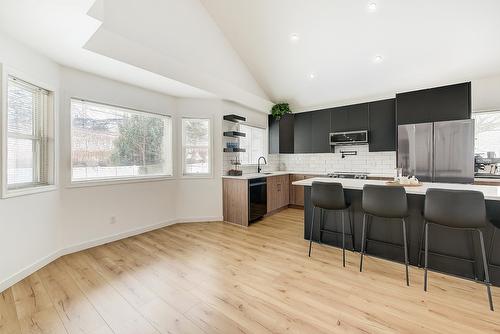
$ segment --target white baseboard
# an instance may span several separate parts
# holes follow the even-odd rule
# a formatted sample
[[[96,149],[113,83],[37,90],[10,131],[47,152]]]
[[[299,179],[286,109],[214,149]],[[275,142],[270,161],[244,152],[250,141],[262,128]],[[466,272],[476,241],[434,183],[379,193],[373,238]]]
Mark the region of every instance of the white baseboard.
[[[13,275],[2,281],[0,281],[0,292],[2,292],[8,288],[42,268],[62,256],[73,253],[108,243],[144,233],[179,223],[188,223],[205,222],[222,221],[222,217],[195,217],[191,218],[183,218],[167,221],[133,229],[122,232],[112,235],[100,238],[66,247],[47,256],[26,267]]]
[[[133,236],[141,234],[168,226],[177,223],[177,220],[171,220],[129,230],[108,236],[77,244],[64,248],[61,252],[61,256],[77,252],[94,247],[115,241],[127,238]]]
[[[223,217],[219,216],[207,216],[205,217],[188,217],[180,218],[176,219],[176,223],[188,223],[207,222],[219,222],[223,221]]]
[[[61,255],[61,251],[57,251],[43,258],[28,266],[11,276],[4,280],[0,282],[0,292],[2,292],[35,272],[40,269],[59,258]]]

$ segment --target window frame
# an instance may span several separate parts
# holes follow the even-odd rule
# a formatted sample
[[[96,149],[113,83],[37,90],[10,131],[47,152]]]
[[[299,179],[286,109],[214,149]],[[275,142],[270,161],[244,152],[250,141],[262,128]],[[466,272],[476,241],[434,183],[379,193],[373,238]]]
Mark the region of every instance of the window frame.
[[[500,116],[500,108],[496,108],[494,109],[473,111],[470,118],[474,120],[475,131],[474,136],[474,155],[478,154],[479,152],[476,151],[476,147],[477,135],[478,135],[477,130],[476,118],[473,116],[477,115],[493,113],[498,113]]]
[[[263,155],[267,162],[268,159],[269,153],[269,146],[268,148],[269,142],[269,133],[268,128],[246,123],[242,124],[241,125],[250,127],[260,129],[264,131],[264,151]],[[242,166],[253,167],[258,166],[258,163],[250,163],[246,164],[242,164]]]
[[[137,183],[159,181],[166,181],[175,179],[175,172],[174,163],[175,159],[174,142],[174,117],[170,114],[147,111],[136,108],[122,106],[105,102],[99,102],[89,99],[72,96],[68,100],[69,143],[69,180],[66,186],[68,188],[75,188],[114,185],[132,183]],[[153,175],[133,176],[115,177],[111,178],[107,177],[81,180],[73,180],[73,163],[72,159],[73,141],[72,113],[71,104],[73,100],[121,109],[137,114],[148,114],[153,116],[151,117],[170,118],[170,159],[171,157],[170,165],[171,175]]]
[[[33,194],[57,190],[58,188],[58,137],[57,126],[58,122],[57,91],[52,85],[48,84],[14,69],[0,64],[1,79],[0,83],[1,97],[1,151],[1,167],[2,171],[1,182],[1,194],[2,198],[8,198]],[[9,136],[8,127],[8,86],[9,77],[13,77],[21,81],[47,91],[46,110],[43,111],[43,123],[40,130],[45,133],[40,136],[41,142],[46,138],[46,143],[40,146],[40,154],[47,154],[47,184],[26,183],[27,186],[20,186],[13,188],[9,188],[8,181],[8,139],[16,136]],[[40,172],[39,164],[36,173]],[[25,137],[35,137],[27,135]]]
[[[180,123],[179,131],[180,133],[180,177],[183,179],[208,179],[214,177],[214,158],[213,154],[214,148],[214,140],[213,121],[213,117],[205,116],[181,116],[179,121]],[[185,149],[183,128],[183,121],[187,119],[196,120],[208,120],[209,124],[209,147],[209,155],[208,153],[209,161],[209,173],[185,173]]]

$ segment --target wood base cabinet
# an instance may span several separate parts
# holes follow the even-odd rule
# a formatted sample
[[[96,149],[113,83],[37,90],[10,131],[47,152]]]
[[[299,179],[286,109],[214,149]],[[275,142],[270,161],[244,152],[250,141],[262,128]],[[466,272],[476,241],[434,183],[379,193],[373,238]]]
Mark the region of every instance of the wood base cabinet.
[[[290,205],[300,206],[304,206],[304,186],[300,186],[292,185],[293,182],[307,179],[316,177],[312,175],[292,174],[290,176],[290,192],[289,196],[290,200]]]
[[[248,226],[249,209],[248,204],[248,180],[244,179],[223,179],[223,221],[244,226]]]
[[[289,205],[289,190],[290,184],[289,175],[280,175],[278,176],[272,176],[267,178],[267,211],[268,213]]]

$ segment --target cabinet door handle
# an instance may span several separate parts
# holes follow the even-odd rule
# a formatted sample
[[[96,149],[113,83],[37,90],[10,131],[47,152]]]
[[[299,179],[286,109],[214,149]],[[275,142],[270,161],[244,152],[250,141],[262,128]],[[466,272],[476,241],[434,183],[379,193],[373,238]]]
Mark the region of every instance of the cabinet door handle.
[[[279,184],[277,185],[278,191],[278,192],[281,191],[281,184]]]

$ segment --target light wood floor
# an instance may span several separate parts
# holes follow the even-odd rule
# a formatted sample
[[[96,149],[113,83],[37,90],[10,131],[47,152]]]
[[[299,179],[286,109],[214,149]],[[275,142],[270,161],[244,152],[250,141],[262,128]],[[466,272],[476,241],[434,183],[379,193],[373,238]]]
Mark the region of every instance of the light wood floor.
[[[359,255],[347,252],[348,266],[341,268],[341,250],[325,246],[314,245],[312,258],[307,258],[307,243],[302,237],[302,210],[287,209],[246,229],[222,223],[180,224],[63,257],[2,293],[0,300],[0,333],[135,333],[338,333],[342,332],[383,333],[475,333],[500,332],[500,312],[489,311],[484,287],[478,284],[434,273],[430,274],[429,293],[422,292],[422,270],[411,267],[411,287],[405,286],[404,265],[367,257],[364,273],[358,271]],[[494,288],[494,300],[500,311],[500,289]]]

